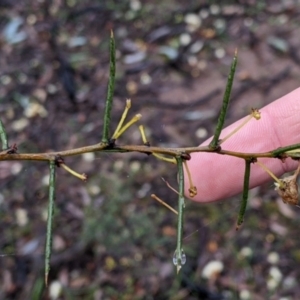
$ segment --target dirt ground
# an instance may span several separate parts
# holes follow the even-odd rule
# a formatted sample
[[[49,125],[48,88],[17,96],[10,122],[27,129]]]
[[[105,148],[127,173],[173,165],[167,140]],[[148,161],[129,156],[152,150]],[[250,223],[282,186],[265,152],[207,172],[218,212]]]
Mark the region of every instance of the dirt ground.
[[[189,1],[38,0],[18,1],[0,0],[0,117],[6,128],[10,144],[17,144],[19,153],[57,151],[98,143],[101,139],[109,66],[109,30],[114,29],[117,52],[117,78],[113,112],[112,131],[124,108],[126,98],[132,98],[131,114],[140,113],[151,145],[174,147],[198,145],[213,133],[231,61],[236,47],[239,54],[237,73],[226,125],[248,114],[251,107],[262,107],[298,87],[300,80],[300,1],[258,1],[250,0],[228,1]],[[178,277],[171,260],[176,246],[176,217],[149,197],[153,192],[176,208],[176,195],[166,186],[161,177],[176,187],[176,169],[166,163],[138,154],[97,154],[68,158],[66,163],[78,172],[89,174],[85,184],[59,168],[57,174],[56,203],[52,261],[48,288],[44,286],[44,252],[48,196],[47,181],[48,177],[47,164],[28,162],[0,162],[0,299],[258,299],[298,299],[300,272],[299,209],[283,205],[270,184],[252,190],[245,223],[240,231],[234,231],[241,196],[211,204],[187,203],[184,231],[184,245],[187,261]],[[141,144],[141,139],[137,127],[133,127],[119,140],[124,144]]]

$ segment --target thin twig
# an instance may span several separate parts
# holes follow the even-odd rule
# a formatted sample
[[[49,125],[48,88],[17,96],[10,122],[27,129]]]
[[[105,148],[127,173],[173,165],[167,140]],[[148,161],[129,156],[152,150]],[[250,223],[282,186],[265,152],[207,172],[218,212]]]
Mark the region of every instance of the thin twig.
[[[244,183],[243,188],[242,201],[238,217],[236,230],[238,230],[241,225],[243,222],[246,209],[247,205],[249,190],[250,173],[251,167],[251,160],[245,160],[245,164]]]
[[[177,245],[175,253],[176,257],[176,262],[177,272],[178,274],[182,266],[185,262],[183,260],[183,250],[182,246],[183,236],[183,229],[184,209],[185,205],[184,192],[184,178],[183,163],[183,159],[180,157],[176,157],[178,172],[179,191],[178,202],[178,214],[177,235]]]
[[[225,119],[229,104],[232,87],[237,63],[237,51],[236,49],[234,56],[231,66],[230,72],[228,78],[226,87],[223,99],[223,102],[222,106],[217,123],[217,124],[213,138],[209,146],[210,148],[215,149],[219,146],[219,138],[224,125]]]
[[[110,44],[110,66],[109,81],[108,85],[107,96],[105,106],[103,129],[102,142],[106,144],[108,144],[109,140],[109,129],[111,117],[111,111],[112,107],[114,90],[115,82],[115,70],[116,70],[115,66],[116,62],[115,53],[115,42],[114,38],[113,31],[111,31]]]
[[[9,148],[8,143],[8,141],[6,131],[4,126],[1,120],[0,121],[0,137],[2,145],[2,150],[7,150]]]
[[[178,215],[178,212],[165,202],[154,194],[151,194],[151,197],[166,207],[174,213]]]
[[[52,235],[53,219],[54,210],[55,188],[55,172],[56,170],[55,161],[51,161],[49,164],[50,173],[49,182],[49,200],[48,205],[47,226],[46,242],[45,249],[45,285],[47,286],[48,282],[48,278],[50,269],[50,262],[52,250],[52,239],[53,233]]]
[[[179,194],[177,190],[172,187],[168,182],[169,181],[167,181],[162,177],[160,178],[164,181],[168,188],[169,188],[177,194]]]

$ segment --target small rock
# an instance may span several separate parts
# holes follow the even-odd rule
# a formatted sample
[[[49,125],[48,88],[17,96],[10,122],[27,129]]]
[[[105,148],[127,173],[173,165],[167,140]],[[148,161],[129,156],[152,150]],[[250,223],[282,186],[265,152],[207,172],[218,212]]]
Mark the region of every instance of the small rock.
[[[215,277],[217,276],[223,271],[224,267],[224,266],[223,262],[215,260],[213,261],[211,261],[206,264],[202,271],[202,277],[206,279],[210,279]]]

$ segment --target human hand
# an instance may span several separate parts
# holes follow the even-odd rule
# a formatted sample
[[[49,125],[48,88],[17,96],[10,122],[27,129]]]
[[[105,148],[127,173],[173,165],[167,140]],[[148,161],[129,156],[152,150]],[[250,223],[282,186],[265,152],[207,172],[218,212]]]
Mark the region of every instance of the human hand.
[[[293,144],[300,143],[300,88],[299,88],[261,109],[261,119],[258,121],[253,119],[235,134],[222,144],[222,149],[248,153],[250,152],[254,153],[265,152],[281,147]],[[199,202],[211,202],[230,197],[241,192],[243,188],[243,181],[245,164],[243,159],[212,153],[191,153],[191,159],[187,162],[193,179],[193,183],[197,188],[198,194],[192,199]],[[281,160],[272,158],[258,159],[269,168],[276,176],[280,176],[284,173],[294,170],[297,166],[297,162],[289,158],[283,163]],[[250,184],[250,188],[260,185],[272,179],[267,173],[256,164],[251,166]],[[243,118],[223,130],[220,138],[224,137],[238,126],[243,120]],[[188,181],[185,180],[186,195],[188,195]],[[207,146],[211,139],[210,139],[201,144]]]

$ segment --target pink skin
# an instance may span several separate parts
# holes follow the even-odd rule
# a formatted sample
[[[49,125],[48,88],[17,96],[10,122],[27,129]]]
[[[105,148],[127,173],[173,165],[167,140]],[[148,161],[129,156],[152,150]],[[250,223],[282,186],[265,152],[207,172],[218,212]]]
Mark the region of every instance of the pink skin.
[[[261,115],[261,119],[257,121],[253,118],[241,129],[221,145],[222,149],[241,152],[266,152],[281,147],[293,144],[300,143],[300,87],[274,102],[260,109]],[[199,202],[211,202],[230,197],[242,192],[245,160],[234,157],[220,155],[213,153],[193,153],[192,158],[188,163],[189,168],[192,175],[193,182],[196,186],[199,194],[192,199]],[[283,163],[278,159],[266,159],[259,159],[278,177],[285,173],[296,169],[298,163],[289,158]],[[272,180],[270,176],[256,164],[251,164],[250,188],[252,188]],[[224,137],[239,125],[243,119],[241,119],[223,130],[220,138]],[[188,195],[188,184],[187,175],[185,181],[186,195]],[[208,145],[211,139],[205,142],[201,145]]]

